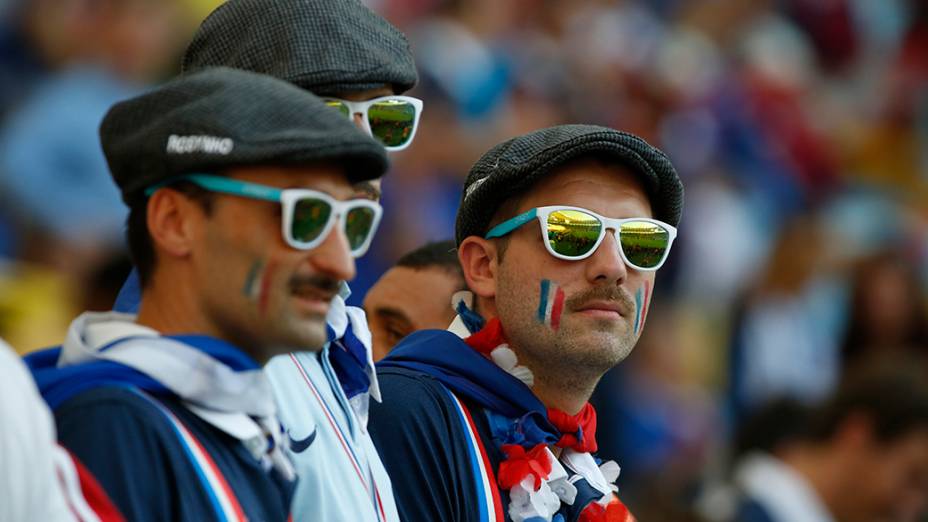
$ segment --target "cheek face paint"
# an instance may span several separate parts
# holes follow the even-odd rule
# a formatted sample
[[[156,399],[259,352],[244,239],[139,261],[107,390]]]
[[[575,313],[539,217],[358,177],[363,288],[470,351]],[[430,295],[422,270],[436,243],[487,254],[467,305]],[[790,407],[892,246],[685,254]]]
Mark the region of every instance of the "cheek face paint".
[[[563,290],[555,283],[549,280],[545,279],[540,282],[540,295],[539,306],[537,316],[539,322],[548,326],[556,332],[558,330],[564,303],[565,296]]]
[[[643,287],[639,288],[635,295],[636,308],[636,312],[634,328],[635,335],[638,336],[645,323],[650,299],[650,283],[645,282]]]
[[[257,300],[259,287],[258,282],[258,277],[264,264],[260,261],[255,261],[249,270],[241,293],[247,298],[253,301]]]
[[[261,280],[259,299],[259,311],[262,316],[266,314],[267,306],[270,294],[270,286],[273,280],[273,276],[276,269],[276,264],[272,261],[268,263]]]

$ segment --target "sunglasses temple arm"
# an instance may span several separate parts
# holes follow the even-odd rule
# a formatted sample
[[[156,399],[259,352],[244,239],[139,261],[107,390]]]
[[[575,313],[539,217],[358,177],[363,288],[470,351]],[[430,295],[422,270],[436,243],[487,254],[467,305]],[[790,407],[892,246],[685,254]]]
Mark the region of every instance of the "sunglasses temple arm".
[[[485,235],[485,239],[490,239],[503,236],[513,231],[536,218],[537,214],[537,209],[532,209],[528,211],[495,226]]]

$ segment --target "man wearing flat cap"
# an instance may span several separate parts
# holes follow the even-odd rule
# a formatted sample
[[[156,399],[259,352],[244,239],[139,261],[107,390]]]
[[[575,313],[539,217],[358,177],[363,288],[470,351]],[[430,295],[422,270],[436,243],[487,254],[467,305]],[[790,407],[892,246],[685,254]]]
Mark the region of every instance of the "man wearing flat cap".
[[[456,224],[458,252],[468,287],[476,294],[482,317],[458,303],[459,318],[449,331],[425,330],[405,338],[378,366],[381,387],[388,400],[371,410],[371,432],[392,478],[402,519],[412,521],[627,521],[634,520],[615,494],[619,467],[613,462],[600,464],[592,457],[596,450],[596,414],[588,400],[601,376],[630,353],[644,326],[657,272],[670,251],[682,210],[683,187],[666,155],[636,136],[598,126],[565,124],[514,138],[492,148],[472,168],[466,180]]]
[[[143,286],[138,316],[115,312],[83,314],[74,321],[62,348],[33,356],[30,362],[43,395],[54,411],[61,443],[83,461],[128,520],[288,520],[295,475],[286,453],[287,438],[279,422],[271,384],[261,367],[274,356],[300,349],[320,349],[327,340],[326,315],[342,281],[354,277],[354,258],[365,253],[382,214],[378,203],[356,196],[354,184],[382,176],[388,165],[383,147],[312,95],[286,82],[249,72],[218,67],[182,77],[150,93],[113,106],[100,127],[101,140],[113,177],[130,209],[128,228],[129,247]]]
[[[332,111],[353,121],[390,151],[401,150],[412,144],[422,110],[421,100],[402,95],[416,83],[417,74],[407,39],[400,31],[356,0],[229,0],[216,9],[202,24],[182,59],[184,75],[211,66],[225,66],[258,72],[282,79],[324,98]],[[328,319],[329,342],[319,351],[308,347],[273,359],[266,368],[291,445],[288,452],[300,477],[292,506],[296,520],[398,520],[390,481],[366,429],[368,399],[382,400],[370,351],[371,335],[362,310],[344,305],[351,292],[344,282],[330,309]],[[356,194],[378,201],[380,195],[380,178],[355,183]],[[138,299],[131,278],[115,308],[132,310]]]

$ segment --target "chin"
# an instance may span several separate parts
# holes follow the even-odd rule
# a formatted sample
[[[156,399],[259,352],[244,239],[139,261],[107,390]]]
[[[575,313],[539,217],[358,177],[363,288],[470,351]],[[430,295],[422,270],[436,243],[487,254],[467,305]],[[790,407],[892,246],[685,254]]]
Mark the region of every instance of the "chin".
[[[302,319],[292,322],[288,325],[284,325],[284,329],[278,332],[277,338],[281,340],[280,344],[287,347],[287,351],[320,351],[328,340],[327,335],[326,324],[324,318],[314,318],[312,319]]]

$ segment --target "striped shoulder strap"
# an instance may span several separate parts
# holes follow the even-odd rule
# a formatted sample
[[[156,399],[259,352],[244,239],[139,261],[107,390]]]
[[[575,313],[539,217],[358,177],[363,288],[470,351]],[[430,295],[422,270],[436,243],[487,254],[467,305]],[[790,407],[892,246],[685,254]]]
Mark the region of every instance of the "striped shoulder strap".
[[[203,487],[209,498],[217,519],[222,522],[246,522],[247,518],[236,496],[218,466],[207,451],[195,436],[183,423],[180,419],[156,398],[143,392],[139,392],[163,413],[177,436]]]
[[[496,478],[489,457],[474,423],[471,413],[465,404],[456,397],[451,391],[446,389],[454,403],[464,432],[468,440],[468,452],[472,469],[476,478],[476,489],[478,496],[479,522],[506,522]]]

